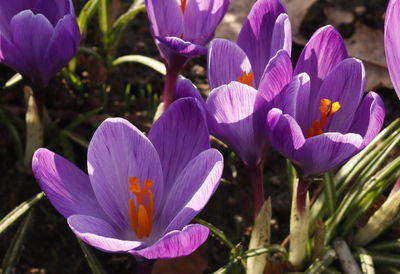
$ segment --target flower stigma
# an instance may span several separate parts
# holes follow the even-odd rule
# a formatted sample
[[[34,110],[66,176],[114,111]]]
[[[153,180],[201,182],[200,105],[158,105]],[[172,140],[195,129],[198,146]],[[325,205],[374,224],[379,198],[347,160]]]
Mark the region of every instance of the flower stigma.
[[[181,0],[180,9],[181,7],[182,13],[185,13],[186,6],[187,2],[187,0]]]
[[[239,76],[237,80],[242,83],[253,87],[252,83],[254,79],[254,76],[252,72],[248,72],[248,73],[244,71],[242,75]]]
[[[319,120],[314,121],[312,126],[309,130],[307,136],[307,138],[317,136],[324,133],[324,129],[326,125],[329,118],[340,109],[341,106],[339,102],[336,102],[332,103],[331,100],[327,99],[321,99],[320,101],[321,105],[319,109],[320,111],[321,116]]]
[[[130,185],[129,190],[136,198],[136,205],[133,198],[130,198],[128,202],[128,210],[130,218],[132,228],[136,236],[140,239],[144,237],[149,237],[151,233],[152,229],[153,218],[154,212],[154,199],[152,191],[150,189],[154,184],[152,180],[146,179],[143,184],[143,190],[140,185],[138,177],[134,176],[129,178],[129,183]]]

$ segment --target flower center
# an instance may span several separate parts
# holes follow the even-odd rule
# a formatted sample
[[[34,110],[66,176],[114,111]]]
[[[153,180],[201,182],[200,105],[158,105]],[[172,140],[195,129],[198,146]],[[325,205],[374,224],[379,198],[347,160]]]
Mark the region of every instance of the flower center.
[[[320,134],[324,133],[324,129],[328,120],[333,114],[339,110],[341,106],[339,102],[336,102],[332,103],[331,100],[327,99],[321,99],[320,101],[321,105],[319,109],[320,109],[320,112],[321,116],[319,120],[315,120],[313,123],[312,127],[310,128],[308,132],[307,137],[308,138],[320,135]]]
[[[243,74],[238,77],[237,81],[241,82],[242,83],[253,87],[252,85],[253,79],[254,81],[254,76],[252,72],[248,72],[248,73],[244,71]]]
[[[148,179],[144,180],[143,189],[141,190],[138,177],[134,176],[129,178],[129,183],[130,185],[129,190],[136,198],[136,205],[133,198],[130,198],[128,202],[128,210],[132,227],[134,231],[136,236],[140,239],[147,237],[151,234],[152,228],[154,209],[154,199],[152,191],[150,189],[154,184],[152,180]]]
[[[181,7],[182,13],[184,13],[186,8],[187,0],[181,0],[180,9]]]

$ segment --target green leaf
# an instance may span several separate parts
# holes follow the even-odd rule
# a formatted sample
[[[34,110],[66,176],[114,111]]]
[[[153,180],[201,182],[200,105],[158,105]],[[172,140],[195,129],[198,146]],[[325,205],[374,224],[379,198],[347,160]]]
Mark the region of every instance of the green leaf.
[[[0,221],[0,235],[3,233],[21,217],[25,215],[29,210],[33,208],[34,205],[44,197],[44,193],[40,192],[34,196],[30,199],[22,203],[13,210],[8,214],[1,220]]]
[[[17,156],[18,162],[22,163],[24,158],[24,151],[23,147],[22,142],[17,129],[14,125],[9,119],[9,117],[4,111],[0,109],[0,123],[2,123],[5,127],[9,134],[13,143],[15,152]]]
[[[199,224],[203,225],[210,229],[211,235],[219,240],[228,247],[232,250],[233,249],[235,249],[235,246],[224,233],[224,232],[211,224],[201,219],[197,218],[194,221]]]
[[[28,214],[24,219],[15,235],[14,236],[10,245],[3,260],[2,264],[3,274],[11,274],[15,272],[15,267],[18,263],[23,247],[24,240],[26,236],[29,226],[32,220],[33,212],[31,209]]]
[[[67,137],[79,145],[86,149],[88,149],[89,142],[80,136],[70,131],[66,130],[62,130],[61,132],[61,136],[64,137],[64,136]]]
[[[76,119],[75,119],[69,124],[65,127],[65,130],[69,131],[73,130],[83,123],[85,122],[103,110],[103,107],[99,107],[99,108],[94,109],[82,115],[81,115]]]
[[[83,34],[85,32],[86,32],[88,25],[99,6],[99,0],[89,0],[84,6],[81,11],[78,18],[78,25],[80,29],[81,34]]]
[[[324,273],[324,272],[334,260],[336,257],[336,252],[332,248],[328,248],[325,252],[321,259],[317,259],[308,267],[304,273],[305,274],[315,274]]]
[[[365,249],[362,248],[358,248],[356,249],[358,254],[361,267],[363,274],[375,274],[375,271],[372,257],[369,254]]]
[[[117,66],[122,64],[131,62],[138,63],[142,64],[158,72],[163,75],[166,75],[166,70],[165,65],[161,62],[152,58],[140,55],[128,55],[117,58],[113,62],[113,66]]]
[[[90,247],[78,238],[77,239],[79,244],[84,254],[84,256],[93,274],[106,274],[106,272],[99,261],[98,260],[93,251],[91,247]]]

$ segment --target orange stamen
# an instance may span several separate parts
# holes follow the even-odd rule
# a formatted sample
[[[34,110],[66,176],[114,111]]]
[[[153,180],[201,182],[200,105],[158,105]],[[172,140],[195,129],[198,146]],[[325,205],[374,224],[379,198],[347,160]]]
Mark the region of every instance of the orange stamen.
[[[254,79],[254,76],[252,72],[248,72],[248,73],[244,71],[243,74],[244,75],[240,75],[237,80],[242,83],[247,85],[252,86],[252,83]]]
[[[150,179],[146,179],[144,183],[142,189],[139,183],[139,179],[136,177],[129,177],[129,183],[130,185],[129,190],[136,198],[136,205],[133,198],[130,198],[128,202],[128,211],[132,228],[136,236],[140,239],[144,237],[149,237],[151,233],[154,213],[154,199],[152,191],[149,189],[155,184]],[[146,197],[147,198],[146,205],[144,205]]]
[[[185,12],[187,0],[181,0],[181,4],[180,7],[182,11],[183,14]]]
[[[339,102],[335,102],[332,104],[331,100],[327,99],[321,99],[320,101],[321,105],[319,109],[320,111],[321,116],[319,120],[315,120],[313,123],[312,127],[310,128],[308,132],[307,137],[308,138],[320,135],[320,134],[324,133],[324,129],[326,125],[329,118],[340,109],[341,106]]]

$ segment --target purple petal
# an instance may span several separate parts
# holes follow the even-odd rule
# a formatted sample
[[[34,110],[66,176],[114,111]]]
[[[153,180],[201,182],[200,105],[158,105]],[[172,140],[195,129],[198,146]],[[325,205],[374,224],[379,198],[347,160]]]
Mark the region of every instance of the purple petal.
[[[304,146],[297,152],[292,160],[303,170],[305,176],[318,176],[341,165],[361,150],[363,139],[359,134],[347,133],[349,134],[333,133],[329,132],[317,136],[306,139]]]
[[[69,14],[74,15],[73,10],[73,6],[71,1],[64,1],[66,0],[59,1],[39,0],[32,6],[31,10],[36,14],[42,14],[50,21],[53,26],[56,26],[57,22],[62,19],[65,15]]]
[[[384,104],[382,100],[378,94],[374,92],[369,92],[360,105],[356,113],[352,124],[348,132],[359,134],[364,138],[363,147],[367,145],[372,141],[382,128],[385,116],[385,111]]]
[[[179,77],[176,84],[175,89],[174,97],[176,100],[182,98],[191,97],[196,99],[200,102],[203,107],[205,107],[205,104],[203,99],[199,91],[193,83],[188,79],[183,77]]]
[[[316,105],[315,101],[320,99],[315,97],[316,96],[325,77],[332,71],[335,66],[347,57],[347,52],[342,38],[338,32],[331,26],[325,26],[316,31],[303,50],[301,55],[299,58],[294,74],[298,74],[305,72],[310,76],[311,84],[310,105]],[[306,107],[308,102],[303,102]]]
[[[400,25],[400,1],[396,0],[391,0],[388,5],[386,13],[384,33],[384,39],[386,55],[386,58],[390,75],[397,94],[400,98],[400,40],[400,34],[398,30],[398,26]]]
[[[81,214],[104,218],[105,216],[96,199],[88,176],[78,168],[67,160],[60,156],[46,149],[38,149],[33,156],[32,163],[32,170],[36,180],[54,207],[66,218],[72,215]]]
[[[310,113],[308,108],[309,107],[304,104],[304,102],[309,102],[310,92],[310,78],[307,73],[302,73],[293,77],[293,82],[297,82],[299,84],[299,88],[297,93],[296,106],[296,115],[294,116],[297,122],[305,135],[308,133],[308,125],[309,127],[308,121]]]
[[[236,82],[232,82],[228,85],[224,85],[212,91],[207,99],[206,104],[210,115],[214,117],[217,124],[213,125],[209,125],[211,134],[219,139],[235,150],[243,162],[248,165],[255,165],[259,163],[264,156],[265,140],[258,135],[254,126],[257,121],[255,121],[255,104],[257,96],[257,91],[253,88],[247,85]]]
[[[239,35],[237,43],[244,51],[248,57],[251,63],[255,79],[256,86],[257,86],[269,59],[274,56],[276,52],[271,53],[273,35],[276,21],[279,15],[286,12],[284,7],[279,0],[258,0],[253,6],[245,22]],[[279,37],[278,33],[275,33],[274,38]]]
[[[133,196],[129,191],[129,178],[134,176],[138,177],[141,184],[147,179],[153,180],[154,184],[151,189],[154,194],[155,206],[155,214],[154,218],[157,218],[163,203],[163,178],[161,165],[158,154],[151,142],[135,127],[126,120],[119,118],[109,118],[102,123],[96,131],[89,145],[88,152],[88,172],[94,192],[99,203],[102,208],[113,222],[119,226],[121,230],[127,230],[131,231],[131,228],[128,211],[128,204],[129,198]]]
[[[70,227],[75,234],[82,240],[88,244],[100,250],[107,252],[126,252],[135,248],[139,248],[143,243],[139,241],[134,241],[128,240],[124,238],[122,233],[118,231],[115,227],[108,222],[102,219],[90,216],[82,215],[72,215],[67,220]]]
[[[293,72],[291,60],[289,55],[285,50],[280,50],[268,63],[262,76],[260,82],[258,89],[260,93],[264,98],[267,102],[271,102],[281,91],[292,79],[292,74]]]
[[[198,1],[189,0],[187,3],[184,14],[184,32],[183,36],[185,40],[190,41],[195,44],[202,45],[207,44],[214,35],[215,30],[217,26],[221,21],[227,10],[230,2],[230,0],[196,0]]]
[[[165,37],[170,36],[180,37],[183,33],[183,15],[179,5],[176,0],[145,0],[146,9],[151,26],[151,31],[154,36],[161,36]]]
[[[319,99],[328,99],[334,102],[339,102],[341,106],[339,110],[329,118],[325,131],[328,132],[337,132],[346,133],[351,125],[355,112],[362,98],[366,83],[364,67],[362,61],[352,58],[350,58],[343,61],[338,65],[334,69],[326,78],[321,86],[320,91],[316,98],[315,105],[309,105],[309,127],[311,127],[314,120],[318,120],[321,115],[319,110],[320,106]]]
[[[176,37],[168,37],[156,36],[155,38],[162,44],[174,52],[188,57],[192,56],[203,55],[207,54],[207,48],[203,47],[204,46],[194,44]]]
[[[30,61],[31,60],[26,59],[18,48],[16,48],[14,44],[5,36],[1,33],[0,34],[0,62],[1,62],[25,76],[30,74],[31,71],[30,66],[30,64],[26,63]]]
[[[269,111],[266,121],[266,130],[270,144],[279,152],[286,157],[290,159],[294,158],[297,150],[301,148],[305,144],[305,139],[301,129],[297,123],[290,115],[285,114],[284,115],[280,109],[273,108],[273,109]]]
[[[192,224],[185,227],[180,231],[172,231],[167,234],[162,238],[154,244],[147,248],[139,250],[131,250],[129,253],[135,256],[139,256],[148,259],[167,259],[185,256],[190,254],[196,250],[207,239],[209,232],[208,228],[201,225],[196,224]]]
[[[171,190],[168,195],[162,216],[160,220],[160,226],[164,226],[167,232],[174,230],[179,230],[190,222],[204,207],[217,188],[223,171],[223,157],[216,149],[210,149],[203,152],[186,165],[185,169],[180,174],[172,186]]]
[[[164,176],[164,191],[163,195],[166,197],[173,187],[176,178],[189,162],[201,152],[210,148],[209,134],[206,122],[200,104],[196,99],[190,98],[183,98],[174,102],[162,116],[155,122],[148,135],[159,155]]]
[[[270,52],[270,57],[274,56],[277,52],[281,50],[285,50],[289,55],[291,54],[292,44],[292,37],[291,26],[289,18],[287,14],[283,13],[278,16],[278,17],[275,23],[274,29],[273,31]]]
[[[211,90],[225,84],[228,84],[232,81],[238,81],[238,78],[244,74],[244,72],[248,73],[252,71],[250,63],[246,55],[241,48],[234,43],[228,40],[224,39],[214,39],[210,44],[208,55],[208,78]]]

